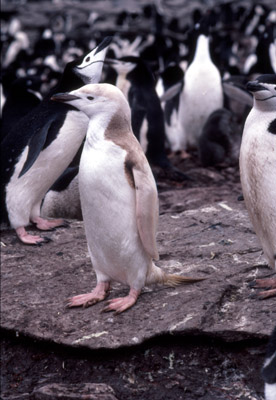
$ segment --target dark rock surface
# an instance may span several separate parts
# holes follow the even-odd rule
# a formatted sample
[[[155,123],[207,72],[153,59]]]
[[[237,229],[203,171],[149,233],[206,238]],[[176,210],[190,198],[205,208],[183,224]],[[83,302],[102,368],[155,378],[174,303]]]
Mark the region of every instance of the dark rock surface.
[[[39,248],[25,246],[17,241],[13,232],[5,231],[2,237],[2,315],[1,324],[3,328],[16,330],[20,334],[77,347],[102,348],[114,348],[141,343],[145,340],[165,333],[176,334],[191,332],[212,334],[231,341],[249,337],[267,337],[272,329],[272,321],[276,319],[275,299],[269,299],[264,302],[251,298],[252,289],[247,286],[257,275],[265,275],[271,272],[265,263],[260,246],[252,229],[242,202],[237,201],[237,195],[229,192],[222,195],[223,191],[211,187],[173,190],[169,190],[160,194],[160,219],[157,239],[160,253],[160,260],[157,264],[170,273],[208,278],[204,281],[176,288],[154,287],[145,288],[136,305],[130,310],[118,316],[108,313],[100,313],[103,307],[101,303],[89,308],[66,309],[65,304],[67,298],[75,294],[88,292],[97,284],[87,251],[83,223],[79,221],[70,221],[70,227],[57,230],[47,234],[53,241]],[[128,289],[115,283],[108,298],[126,294]],[[201,202],[201,206],[189,209],[184,205],[192,199],[195,204]],[[211,197],[219,199],[211,201]]]
[[[136,305],[125,313],[116,316],[111,313],[101,313],[103,302],[89,308],[66,309],[66,300],[69,296],[89,291],[94,287],[96,281],[87,251],[82,221],[70,221],[69,227],[46,233],[53,241],[40,247],[27,247],[18,242],[14,232],[7,230],[2,232],[1,326],[3,335],[4,391],[7,398],[18,393],[32,393],[34,387],[50,383],[63,382],[67,384],[85,382],[104,383],[112,386],[118,399],[202,399],[207,400],[262,399],[263,385],[259,372],[264,358],[265,344],[276,319],[275,298],[260,301],[256,297],[256,291],[247,285],[256,277],[271,274],[250,223],[243,202],[236,201],[241,191],[237,168],[215,169],[202,169],[192,158],[178,164],[193,180],[181,184],[158,179],[160,203],[160,219],[157,239],[160,256],[158,264],[169,272],[208,278],[201,282],[176,288],[156,287],[145,288]],[[109,298],[126,294],[128,288],[114,283]],[[16,378],[21,382],[16,387]]]

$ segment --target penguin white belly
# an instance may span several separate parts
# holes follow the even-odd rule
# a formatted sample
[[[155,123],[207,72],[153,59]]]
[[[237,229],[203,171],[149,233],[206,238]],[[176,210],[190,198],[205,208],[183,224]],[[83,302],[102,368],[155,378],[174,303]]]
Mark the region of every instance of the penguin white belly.
[[[63,124],[56,138],[48,147],[41,151],[38,157],[32,166],[23,176],[18,177],[26,160],[28,152],[27,146],[15,167],[14,173],[9,183],[6,188],[6,204],[9,216],[11,226],[16,229],[21,226],[27,226],[31,219],[40,215],[40,206],[42,199],[51,186],[73,159],[85,136],[89,119],[85,114],[79,111],[69,111]]]
[[[275,400],[276,398],[276,384],[271,384],[265,383],[265,400]]]
[[[223,103],[223,93],[221,83],[221,78],[219,72],[213,63],[209,62],[207,60],[196,67],[193,62],[186,72],[184,89],[180,98],[179,116],[182,127],[182,147],[186,149],[186,144],[190,147],[197,147],[198,140],[204,124],[211,113],[217,109],[222,107]]]
[[[267,131],[270,122],[273,118],[274,112],[266,113],[262,113],[252,109],[246,121],[244,129],[240,154],[240,160],[241,180],[245,202],[252,224],[264,250],[264,253],[271,267],[275,266],[274,256],[276,253],[276,186],[275,182],[276,176],[276,136]]]
[[[135,289],[140,289],[144,286],[148,269],[151,264],[151,258],[145,251],[139,235],[136,220],[135,191],[128,181],[125,171],[125,163],[126,151],[109,140],[102,140],[92,146],[86,142],[81,158],[79,172],[79,183],[81,203],[86,235],[92,263],[97,275],[106,280],[114,280],[128,285]]]
[[[170,145],[170,149],[174,152],[181,150],[181,149],[186,147],[186,143],[185,142],[183,146],[181,141],[182,137],[178,133],[182,131],[181,130],[179,122],[179,114],[177,110],[173,110],[172,114],[170,118],[170,125],[166,123],[165,124],[165,129],[166,135]]]

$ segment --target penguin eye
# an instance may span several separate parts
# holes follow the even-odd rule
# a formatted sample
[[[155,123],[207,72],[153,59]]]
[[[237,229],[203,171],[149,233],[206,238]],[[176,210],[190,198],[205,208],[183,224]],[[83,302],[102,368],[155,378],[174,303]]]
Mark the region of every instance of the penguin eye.
[[[91,61],[90,60],[90,57],[89,56],[84,60],[87,62]]]
[[[92,100],[94,100],[94,97],[90,96],[88,96],[87,99]]]

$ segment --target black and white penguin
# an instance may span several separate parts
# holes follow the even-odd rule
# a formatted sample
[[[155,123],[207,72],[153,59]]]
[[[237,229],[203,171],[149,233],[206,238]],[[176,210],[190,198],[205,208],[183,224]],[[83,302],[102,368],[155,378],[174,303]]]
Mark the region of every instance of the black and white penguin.
[[[225,108],[221,108],[213,112],[208,118],[203,127],[198,143],[199,157],[203,166],[205,167],[218,165],[220,164],[229,165],[238,164],[239,152],[241,140],[241,132],[240,132],[233,113]]]
[[[156,241],[156,234],[158,219],[158,195],[155,181],[147,159],[131,128],[131,112],[128,102],[120,89],[113,85],[104,84],[90,84],[69,93],[57,94],[52,97],[53,100],[65,102],[85,112],[90,120],[79,168],[79,185],[82,211],[88,247],[93,267],[97,276],[97,287],[90,293],[75,296],[69,300],[68,307],[85,306],[90,306],[104,299],[107,295],[111,280],[127,284],[130,288],[129,294],[124,297],[110,300],[104,311],[114,311],[119,314],[134,305],[142,289],[145,284],[161,283],[174,286],[179,284],[195,282],[202,279],[187,278],[182,276],[167,274],[153,263],[153,259],[159,259]]]
[[[181,150],[180,136],[178,132],[182,129],[179,125],[179,114],[180,94],[183,88],[184,72],[180,65],[176,64],[171,64],[165,68],[165,70],[160,73],[160,77],[158,83],[159,87],[161,86],[160,92],[158,92],[164,112],[165,129],[166,137],[168,141],[168,145],[171,151],[174,152]]]
[[[82,144],[85,137],[88,124],[88,117],[83,113],[65,104],[50,102],[50,96],[58,91],[71,90],[81,87],[84,83],[99,82],[106,52],[111,41],[111,37],[106,37],[98,46],[85,56],[66,65],[64,72],[57,86],[39,105],[18,122],[4,139],[1,148],[1,222],[9,222],[11,227],[15,229],[20,240],[27,244],[38,244],[45,240],[39,236],[32,236],[26,232],[25,227],[32,221],[40,231],[52,229],[63,224],[63,220],[46,220],[40,217],[41,202],[44,196],[51,186],[69,165]]]
[[[276,400],[276,325],[271,334],[267,348],[266,356],[264,364],[262,370],[262,376],[265,383],[265,389],[264,387],[265,396],[265,400]]]
[[[245,61],[243,72],[246,75],[252,76],[258,74],[258,75],[265,74],[271,74],[276,73],[276,23],[268,22],[263,31],[258,32],[258,34],[255,39],[257,42],[253,52],[249,55]]]
[[[156,91],[155,86],[156,82],[153,73],[147,64],[140,57],[126,56],[112,62],[113,67],[115,68],[118,75],[116,85],[124,94],[130,104],[131,110],[131,119],[133,131],[140,143],[151,165],[157,165],[166,171],[168,175],[177,180],[186,179],[186,176],[175,168],[168,159],[166,152],[166,141],[164,115],[159,98]]]
[[[17,121],[18,121],[34,108],[39,105],[42,99],[39,89],[41,82],[41,78],[34,76],[27,76],[16,78],[9,87],[5,90],[5,102],[2,109],[1,128],[1,142],[5,136],[6,136]]]
[[[179,141],[183,150],[197,148],[199,138],[204,124],[211,113],[216,110],[223,107],[223,92],[220,72],[211,59],[209,44],[210,40],[209,29],[209,21],[202,21],[195,26],[196,46],[194,56],[185,73],[183,89],[180,96],[179,115],[180,124],[181,128]]]
[[[263,249],[265,256],[270,267],[276,270],[276,74],[260,75],[255,81],[250,81],[247,85],[247,89],[254,95],[254,100],[253,107],[245,121],[240,152],[240,175],[243,194],[247,210],[254,229]],[[259,293],[260,298],[266,298],[276,295],[276,277],[264,279],[256,279],[255,287],[268,288],[270,289]]]
[[[78,176],[79,166],[74,166],[68,167],[52,186],[46,194],[43,200],[41,208],[41,216],[45,218],[58,218],[73,219],[82,220],[81,206],[80,201],[78,180]]]

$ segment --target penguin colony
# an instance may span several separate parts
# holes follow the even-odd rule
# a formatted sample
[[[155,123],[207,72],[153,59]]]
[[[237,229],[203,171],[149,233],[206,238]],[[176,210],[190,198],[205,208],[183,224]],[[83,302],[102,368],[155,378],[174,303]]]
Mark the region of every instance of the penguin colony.
[[[223,3],[206,10],[194,9],[189,20],[166,13],[166,2],[160,7],[149,5],[136,12],[123,12],[112,16],[116,29],[108,28],[102,15],[91,12],[85,23],[73,23],[72,17],[63,12],[56,14],[50,25],[41,29],[35,41],[26,34],[15,12],[3,12],[1,36],[3,64],[1,82],[1,222],[7,222],[15,229],[19,239],[26,244],[41,244],[48,241],[47,237],[31,236],[24,228],[33,222],[39,230],[50,230],[65,223],[62,219],[48,219],[55,216],[83,219],[89,251],[98,284],[92,292],[75,296],[68,300],[68,307],[89,306],[106,298],[112,279],[127,285],[131,288],[127,297],[109,300],[103,310],[121,313],[134,305],[143,287],[152,283],[171,285],[196,282],[201,279],[166,274],[152,262],[158,259],[156,236],[158,217],[158,198],[156,184],[150,166],[162,168],[172,180],[184,180],[188,178],[172,164],[168,155],[177,152],[184,158],[194,153],[203,167],[239,164],[244,199],[249,216],[270,267],[276,269],[276,11],[258,1],[249,6],[240,1]],[[265,384],[265,400],[275,400],[275,328],[271,336],[262,373]],[[259,293],[260,299],[276,295],[276,278],[256,280],[255,287],[267,289]],[[104,177],[100,174],[103,167],[109,171]],[[124,210],[124,218],[118,210]]]
[[[41,230],[52,229],[64,223],[62,219],[45,219],[50,216],[57,217],[51,208],[54,203],[62,216],[62,195],[68,204],[70,194],[77,207],[68,215],[78,219],[83,214],[91,260],[101,258],[93,244],[85,198],[85,185],[97,185],[97,179],[86,180],[85,173],[89,133],[97,123],[97,116],[90,117],[85,105],[64,100],[71,96],[79,96],[82,86],[96,82],[107,85],[111,94],[116,85],[125,98],[117,101],[130,106],[127,124],[138,140],[134,146],[147,169],[145,191],[150,186],[154,193],[154,205],[157,197],[155,183],[149,166],[161,168],[172,179],[183,181],[188,178],[172,164],[168,155],[178,151],[183,158],[195,153],[204,167],[238,163],[241,144],[240,165],[245,204],[270,266],[275,269],[275,190],[269,191],[275,172],[272,152],[268,157],[272,166],[268,172],[258,167],[267,147],[275,149],[275,88],[276,56],[275,32],[276,12],[267,5],[255,3],[249,7],[240,2],[223,3],[203,11],[195,8],[188,19],[182,19],[165,12],[165,7],[143,6],[139,12],[111,15],[115,28],[111,28],[102,15],[92,12],[85,23],[74,23],[65,11],[57,14],[50,25],[41,30],[36,40],[30,39],[22,27],[15,13],[3,13],[2,44],[3,52],[1,134],[2,169],[1,178],[1,221],[7,222],[15,229],[20,240],[27,244],[40,244],[46,242],[48,238],[29,235],[24,228],[32,222]],[[130,284],[130,297],[122,301],[122,307],[112,302],[107,308],[120,312],[134,304],[143,285],[159,280],[151,277],[156,270],[152,260],[157,257],[155,237],[157,205],[152,209],[148,201],[146,209],[150,217],[151,227],[141,229],[140,217],[133,222],[130,248],[138,248],[145,260],[143,274],[138,278],[121,276],[95,268],[99,277],[96,293],[81,300],[71,299],[69,305],[87,305],[105,297],[111,278]],[[127,158],[125,144],[119,149],[104,150],[114,152],[122,164],[123,154],[126,172],[123,181],[130,204],[133,200],[133,190],[129,193],[132,184],[136,186],[135,164]],[[250,177],[250,132],[256,128],[264,138],[259,144],[260,156],[256,158],[258,176]],[[259,191],[268,193],[265,200],[256,189],[253,196],[249,181],[266,175],[270,181]],[[263,86],[262,92],[271,93],[271,98],[260,107],[256,105],[258,91],[255,85]],[[271,232],[262,229],[261,222],[269,209]],[[138,216],[142,205],[136,205],[129,213]],[[99,96],[97,84],[86,97]],[[106,122],[99,125],[100,132],[109,127]],[[69,146],[63,139],[72,134]],[[257,206],[260,219],[254,218]],[[106,93],[107,103],[114,101]],[[263,201],[267,202],[266,211],[262,206]],[[67,74],[70,69],[71,74],[69,80]],[[144,239],[146,230],[149,237]],[[163,276],[159,281],[167,281]]]

